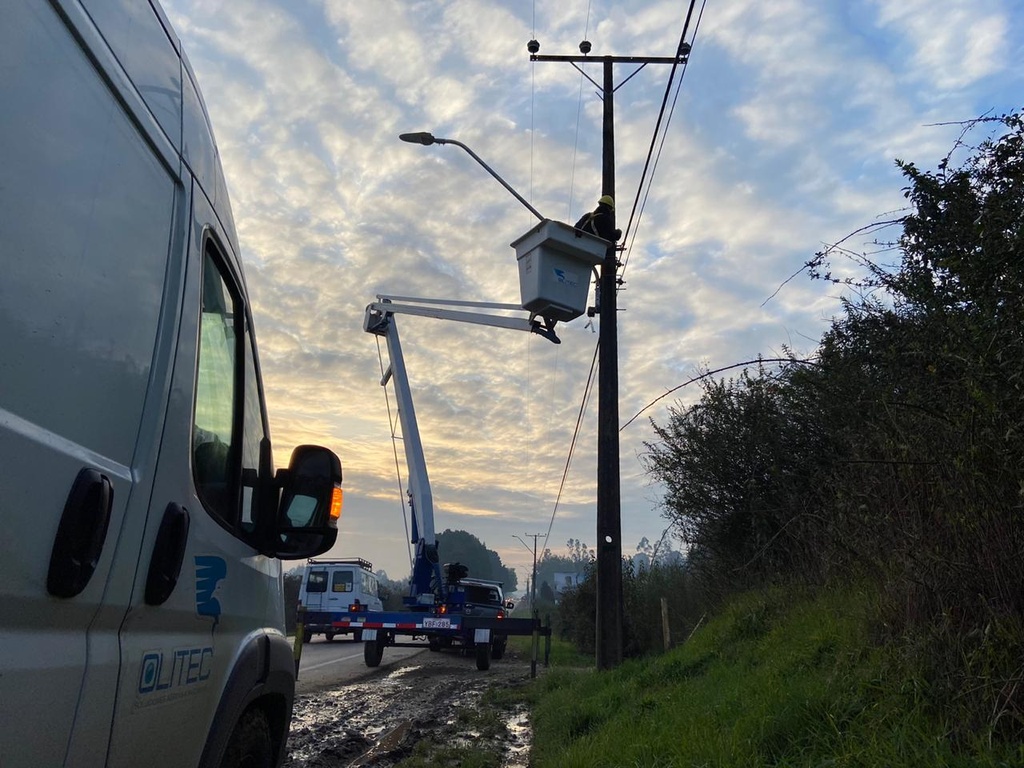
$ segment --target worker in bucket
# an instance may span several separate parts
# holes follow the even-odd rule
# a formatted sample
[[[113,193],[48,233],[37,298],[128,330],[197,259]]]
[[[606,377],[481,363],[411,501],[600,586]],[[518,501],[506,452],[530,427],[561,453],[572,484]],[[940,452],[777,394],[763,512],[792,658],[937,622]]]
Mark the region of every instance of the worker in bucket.
[[[614,199],[609,195],[604,195],[599,199],[597,208],[581,217],[575,225],[575,229],[584,232],[595,235],[610,242],[617,242],[621,236],[621,231],[614,228]]]

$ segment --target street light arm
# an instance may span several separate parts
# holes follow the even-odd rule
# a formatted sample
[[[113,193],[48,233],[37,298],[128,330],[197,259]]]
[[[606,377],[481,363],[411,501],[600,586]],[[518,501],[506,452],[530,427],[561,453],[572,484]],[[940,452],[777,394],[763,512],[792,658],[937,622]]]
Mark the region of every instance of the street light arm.
[[[542,222],[545,221],[545,217],[524,198],[468,146],[457,140],[442,138],[438,138],[427,132],[401,134],[399,138],[409,143],[417,143],[427,146],[434,144],[452,144],[462,148],[466,152],[521,203]]]

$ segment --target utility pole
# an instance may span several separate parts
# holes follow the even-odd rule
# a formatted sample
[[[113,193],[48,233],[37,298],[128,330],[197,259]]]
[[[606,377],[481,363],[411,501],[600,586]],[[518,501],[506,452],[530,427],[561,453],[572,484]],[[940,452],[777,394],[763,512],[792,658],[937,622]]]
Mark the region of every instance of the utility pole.
[[[536,604],[537,556],[537,543],[538,539],[543,537],[547,534],[523,534],[528,538],[533,538],[533,543],[532,552],[533,558],[531,588],[531,610],[534,621],[534,631],[532,637],[531,670],[531,678],[536,678],[536,667],[538,655],[539,636],[536,628],[539,617],[539,613]],[[513,533],[513,537],[519,540],[529,551],[530,548],[523,539]]]
[[[513,537],[520,541],[528,551],[532,551],[533,562],[532,567],[531,592],[531,609],[536,610],[536,588],[537,566],[537,543],[538,539],[543,538],[546,534],[532,534],[524,533],[525,537],[533,539],[533,545],[532,549],[524,540],[517,535],[513,534]]]
[[[597,297],[600,322],[598,388],[597,527],[597,546],[596,666],[600,670],[612,669],[622,663],[623,625],[621,517],[619,446],[617,324],[617,302],[618,270],[617,247],[613,244],[608,247],[600,272]],[[602,195],[615,196],[614,127],[614,64],[637,64],[637,69],[626,81],[648,64],[677,64],[686,62],[690,45],[681,41],[675,57],[609,56],[590,57],[591,44],[585,40],[580,45],[581,55],[539,55],[539,42],[532,40],[527,45],[532,62],[568,62],[601,91],[603,107]],[[578,65],[600,61],[603,65],[603,79],[600,85]]]

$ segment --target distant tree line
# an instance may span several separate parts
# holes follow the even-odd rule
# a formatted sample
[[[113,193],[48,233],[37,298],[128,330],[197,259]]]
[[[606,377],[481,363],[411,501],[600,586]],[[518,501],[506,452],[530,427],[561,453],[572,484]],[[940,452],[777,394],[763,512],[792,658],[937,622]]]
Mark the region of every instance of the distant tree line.
[[[646,469],[665,485],[664,514],[689,547],[690,585],[708,605],[731,592],[770,582],[825,584],[855,580],[878,592],[878,639],[905,645],[927,682],[929,696],[947,708],[953,736],[983,729],[995,738],[1019,738],[1024,731],[1024,687],[1021,650],[1024,646],[1024,124],[1019,113],[967,124],[959,143],[934,172],[900,161],[909,213],[887,224],[898,228],[893,242],[877,242],[884,225],[873,225],[878,250],[870,256],[849,250],[845,242],[824,250],[806,265],[812,277],[846,285],[850,295],[822,339],[814,360],[758,367],[726,380],[705,378],[699,403],[674,406],[646,447]],[[850,257],[863,268],[863,279],[836,278],[830,260]],[[965,145],[972,129],[996,125],[996,134],[973,147]]]

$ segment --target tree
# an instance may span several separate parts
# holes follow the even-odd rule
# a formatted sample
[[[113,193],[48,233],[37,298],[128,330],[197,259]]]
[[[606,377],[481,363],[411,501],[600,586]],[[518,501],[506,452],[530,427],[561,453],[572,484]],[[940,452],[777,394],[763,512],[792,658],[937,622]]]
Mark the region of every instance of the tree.
[[[439,553],[442,563],[458,562],[468,567],[470,577],[501,581],[506,592],[514,592],[518,585],[517,576],[514,569],[504,566],[498,554],[488,548],[475,536],[463,530],[446,530],[437,537]]]
[[[653,425],[659,441],[646,443],[645,467],[667,487],[662,510],[682,539],[700,554],[698,560],[714,570],[713,580],[725,587],[755,582],[767,575],[798,566],[806,566],[809,543],[803,535],[820,502],[814,482],[818,471],[831,455],[826,434],[817,416],[815,392],[794,389],[790,382],[803,375],[797,368],[771,372],[760,368],[755,375],[745,371],[738,378],[724,381],[704,379],[701,401],[688,408],[672,407],[667,426]]]
[[[751,576],[874,578],[880,597],[880,624],[893,640],[905,642],[934,705],[956,726],[953,737],[977,733],[1019,741],[1024,730],[1024,690],[1020,685],[1020,648],[1024,643],[1024,484],[1024,172],[1024,120],[1016,114],[967,126],[997,122],[1005,132],[972,148],[968,160],[955,168],[949,155],[933,173],[900,161],[911,211],[897,222],[901,235],[882,252],[900,254],[892,268],[853,254],[868,272],[822,339],[816,364],[747,374],[730,381],[706,381],[698,404],[671,409],[667,425],[654,425],[657,439],[648,445],[648,471],[666,484],[665,513],[690,544],[690,568],[749,583]],[[807,262],[812,276],[834,281],[826,259],[852,252],[838,243]]]
[[[403,598],[409,594],[409,577],[403,581],[391,580],[385,570],[378,570],[376,574],[378,579],[378,592],[385,611],[401,611],[404,605]]]

